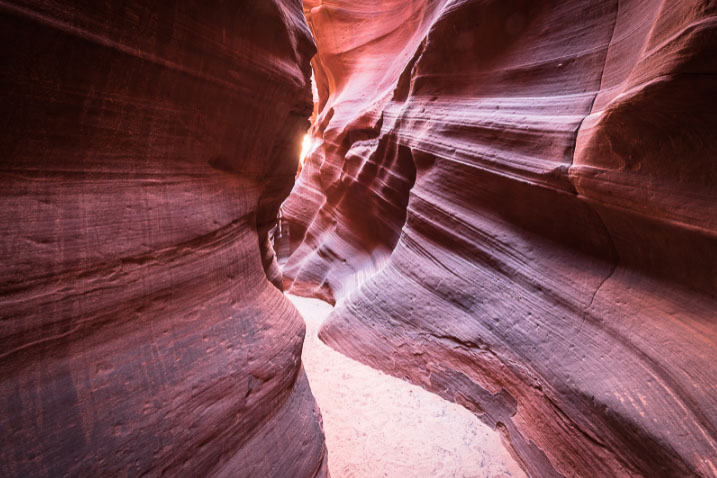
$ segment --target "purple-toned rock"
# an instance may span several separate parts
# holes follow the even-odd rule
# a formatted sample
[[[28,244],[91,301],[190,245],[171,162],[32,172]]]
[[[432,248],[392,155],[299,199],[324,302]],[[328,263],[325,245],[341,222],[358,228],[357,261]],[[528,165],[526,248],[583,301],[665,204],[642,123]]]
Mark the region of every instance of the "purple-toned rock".
[[[717,211],[717,94],[717,7],[710,1],[606,0],[534,1],[530,0],[308,1],[303,2],[319,51],[313,62],[319,102],[312,130],[315,146],[284,209],[291,228],[293,253],[284,269],[284,282],[293,292],[326,298],[339,304],[321,335],[326,342],[354,358],[410,380],[468,407],[498,430],[531,476],[717,476]]]
[[[39,476],[327,476],[326,457],[320,418],[299,360],[305,327],[293,307],[268,279],[278,283],[278,271],[267,237],[279,206],[292,187],[300,142],[312,109],[309,61],[315,50],[299,1],[271,0],[220,3],[116,1],[15,1],[0,5],[2,109],[0,227],[0,476]]]

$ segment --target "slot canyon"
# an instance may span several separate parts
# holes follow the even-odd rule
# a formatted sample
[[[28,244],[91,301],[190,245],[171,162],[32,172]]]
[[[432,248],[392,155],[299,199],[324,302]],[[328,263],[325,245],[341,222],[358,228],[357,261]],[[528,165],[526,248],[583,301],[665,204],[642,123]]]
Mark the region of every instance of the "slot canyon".
[[[121,476],[329,477],[520,476],[537,477],[717,477],[717,1],[708,0],[241,0],[230,2],[110,0],[0,0],[2,101],[0,222],[0,477]],[[504,470],[383,473],[369,461],[363,474],[336,471],[339,450],[331,447],[336,420],[321,400],[359,376],[371,406],[372,372],[406,387],[413,400],[462,418],[426,440],[459,441],[480,427]],[[301,318],[309,297],[329,303],[323,323]],[[383,423],[386,439],[405,422]],[[395,443],[373,443],[390,454]]]

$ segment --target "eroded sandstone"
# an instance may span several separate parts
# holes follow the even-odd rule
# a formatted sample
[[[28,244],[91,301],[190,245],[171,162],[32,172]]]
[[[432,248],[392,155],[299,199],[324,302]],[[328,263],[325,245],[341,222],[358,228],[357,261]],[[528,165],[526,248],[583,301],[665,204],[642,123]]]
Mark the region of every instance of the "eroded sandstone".
[[[298,1],[271,0],[220,3],[115,1],[104,2],[18,1],[0,4],[2,111],[0,221],[0,476],[325,476],[327,472],[320,418],[299,360],[305,326],[293,307],[268,279],[278,283],[278,270],[266,235],[293,183],[299,144],[312,108],[309,61],[315,50]]]
[[[284,268],[284,282],[294,293],[322,297],[339,304],[320,336],[332,346],[358,360],[410,380],[468,407],[499,431],[531,476],[717,476],[717,316],[717,232],[715,79],[717,8],[709,1],[666,2],[657,0],[486,1],[470,0],[370,1],[362,2],[305,0],[304,6],[319,49],[313,63],[319,98],[313,129],[316,144],[284,209],[291,226],[293,254]]]

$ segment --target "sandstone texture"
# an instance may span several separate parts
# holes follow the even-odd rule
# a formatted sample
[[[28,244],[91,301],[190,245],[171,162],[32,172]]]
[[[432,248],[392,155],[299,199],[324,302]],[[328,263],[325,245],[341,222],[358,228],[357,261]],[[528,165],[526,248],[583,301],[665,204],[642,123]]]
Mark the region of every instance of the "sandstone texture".
[[[329,456],[328,465],[332,477],[347,478],[405,478],[409,477],[446,478],[524,478],[525,474],[503,444],[499,433],[480,421],[478,417],[465,408],[442,398],[417,386],[360,363],[331,348],[319,340],[317,334],[323,321],[333,309],[331,305],[321,300],[287,295],[305,319],[307,331],[301,356],[312,391],[321,410]]]
[[[0,476],[296,476],[327,476],[321,420],[300,362],[304,326],[298,313],[277,288],[279,273],[266,235],[293,184],[300,143],[311,113],[310,65],[315,49],[298,0],[184,2],[16,0],[0,3],[2,126],[0,133],[0,427]]]
[[[337,1],[304,0],[304,7],[319,51],[313,62],[318,101],[313,124],[314,147],[283,210],[291,226],[292,254],[284,268],[284,283],[293,293],[321,297],[338,304],[319,336],[333,347],[362,362],[407,379],[469,408],[500,433],[530,476],[717,476],[717,55],[717,4],[704,0],[491,0]]]

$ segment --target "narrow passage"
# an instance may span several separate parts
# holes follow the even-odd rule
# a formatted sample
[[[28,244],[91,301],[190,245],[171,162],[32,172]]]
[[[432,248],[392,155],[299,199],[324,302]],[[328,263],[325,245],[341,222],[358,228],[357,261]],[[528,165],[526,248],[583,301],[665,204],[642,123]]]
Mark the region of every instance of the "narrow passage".
[[[312,390],[322,413],[328,451],[329,467],[332,478],[375,478],[379,477],[402,478],[466,477],[475,478],[526,477],[502,444],[498,433],[492,430],[466,409],[414,385],[371,368],[341,354],[322,343],[317,336],[320,325],[332,310],[331,305],[319,300],[287,295],[305,318],[307,329],[302,358]]]

